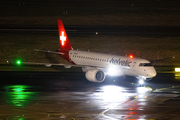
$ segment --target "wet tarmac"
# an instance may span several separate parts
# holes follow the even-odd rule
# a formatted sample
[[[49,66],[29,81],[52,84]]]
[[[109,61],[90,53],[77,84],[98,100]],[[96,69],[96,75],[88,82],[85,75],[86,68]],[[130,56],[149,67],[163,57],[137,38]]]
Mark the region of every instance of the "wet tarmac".
[[[179,120],[180,118],[179,112],[180,108],[180,82],[176,76],[172,73],[164,73],[158,74],[155,78],[150,81],[145,83],[145,87],[139,87],[138,82],[135,78],[129,77],[124,78],[120,77],[108,78],[102,83],[94,83],[88,82],[85,78],[83,73],[69,72],[0,72],[1,79],[0,82],[0,120],[42,120],[42,119],[55,120],[59,119],[66,120]]]

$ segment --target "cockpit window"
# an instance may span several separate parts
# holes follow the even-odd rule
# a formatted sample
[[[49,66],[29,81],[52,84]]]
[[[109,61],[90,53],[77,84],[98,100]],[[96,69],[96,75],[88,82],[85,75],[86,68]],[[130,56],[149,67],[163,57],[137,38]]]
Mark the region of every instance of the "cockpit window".
[[[138,65],[142,67],[147,66],[154,66],[150,63],[141,63]]]

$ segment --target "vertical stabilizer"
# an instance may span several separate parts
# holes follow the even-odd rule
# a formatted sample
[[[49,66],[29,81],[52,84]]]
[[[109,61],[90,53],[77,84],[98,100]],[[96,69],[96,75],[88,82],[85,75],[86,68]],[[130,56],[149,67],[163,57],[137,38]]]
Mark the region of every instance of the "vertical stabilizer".
[[[60,47],[61,51],[68,50],[66,51],[72,50],[72,48],[69,40],[65,30],[64,26],[62,22],[62,20],[58,19],[58,27],[59,35]]]

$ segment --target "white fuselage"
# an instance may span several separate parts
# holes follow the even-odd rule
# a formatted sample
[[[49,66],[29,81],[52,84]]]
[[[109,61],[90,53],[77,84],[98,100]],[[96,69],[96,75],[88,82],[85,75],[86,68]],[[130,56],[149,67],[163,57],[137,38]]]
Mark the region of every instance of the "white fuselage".
[[[129,57],[113,55],[100,53],[85,51],[74,50],[70,50],[69,53],[70,61],[71,61],[77,65],[81,65],[84,66],[83,69],[84,72],[89,71],[87,70],[99,69],[106,73],[108,75],[122,76],[125,75],[137,77],[151,78],[156,76],[156,71],[153,66],[152,66],[148,60],[138,58],[134,58],[130,59]]]

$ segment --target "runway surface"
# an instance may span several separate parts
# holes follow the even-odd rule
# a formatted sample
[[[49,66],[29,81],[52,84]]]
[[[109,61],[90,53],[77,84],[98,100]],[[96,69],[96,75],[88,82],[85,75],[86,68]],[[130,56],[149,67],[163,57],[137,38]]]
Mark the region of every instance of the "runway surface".
[[[15,119],[18,120],[27,120],[36,119],[38,120],[43,119],[54,120],[58,119],[67,120],[130,120],[170,120],[176,120],[180,119],[179,115],[180,91],[180,82],[178,78],[174,74],[164,73],[158,74],[155,78],[150,81],[145,83],[145,87],[139,87],[136,79],[131,77],[127,77],[124,79],[120,77],[108,78],[102,83],[96,83],[88,82],[85,78],[83,73],[79,72],[0,72],[1,79],[0,82],[0,119],[7,120]]]
[[[180,27],[178,26],[65,26],[67,33],[73,33],[92,34],[109,34],[128,35],[156,35],[171,36],[175,36],[179,35],[180,31]],[[5,25],[0,25],[0,31],[3,33],[43,33],[56,34],[58,33],[58,29],[57,26],[29,26],[15,25],[3,26]]]

